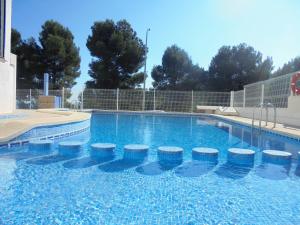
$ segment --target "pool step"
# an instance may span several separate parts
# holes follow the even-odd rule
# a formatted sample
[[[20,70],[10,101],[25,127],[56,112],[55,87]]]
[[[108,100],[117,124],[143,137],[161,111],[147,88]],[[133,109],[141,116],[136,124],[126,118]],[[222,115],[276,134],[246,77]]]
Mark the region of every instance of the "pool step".
[[[129,144],[124,146],[124,153],[123,158],[126,160],[143,160],[147,158],[148,154],[149,147],[148,145],[136,144]]]
[[[255,155],[255,151],[250,149],[234,148],[229,148],[227,152],[227,162],[240,166],[254,166]],[[159,162],[182,164],[183,158],[183,148],[175,146],[160,146],[157,150],[157,155]],[[123,160],[144,160],[148,157],[149,146],[141,144],[129,144],[124,146]],[[288,152],[275,150],[264,150],[262,153],[262,162],[281,164],[291,164],[292,154]],[[113,158],[117,144],[109,143],[95,143],[91,145],[90,154],[91,158]],[[218,163],[219,153],[218,149],[203,147],[196,147],[192,149],[192,160],[205,161]],[[78,141],[59,142],[59,153],[65,155],[70,155],[79,154],[82,149],[83,143]],[[32,141],[29,146],[31,150],[38,149],[47,149],[53,145],[51,141],[43,140],[45,141]],[[300,152],[298,152],[298,162],[300,166]]]
[[[276,164],[286,165],[291,163],[292,155],[291,153],[285,151],[271,150],[264,150],[262,154],[262,158],[263,162],[269,163]]]
[[[159,146],[157,153],[159,161],[165,163],[178,163],[178,164],[182,163],[183,157],[183,148],[179,147],[171,146],[161,146],[160,148]]]
[[[254,165],[254,161],[255,151],[248,149],[234,148],[230,148],[229,150],[228,148],[227,158],[228,162],[239,166],[252,166]]]
[[[79,141],[66,141],[64,142],[60,142],[59,145],[59,154],[68,156],[72,156],[79,155],[81,153],[82,149],[84,143]]]
[[[214,162],[218,162],[218,155],[219,151],[217,149],[211,148],[197,147],[192,149],[192,156],[193,160],[207,161]]]
[[[29,142],[29,151],[36,152],[48,152],[52,150],[53,145],[53,141],[49,140],[33,140]]]
[[[112,158],[114,157],[114,153],[116,146],[115,144],[109,143],[95,143],[91,145],[91,150],[90,152],[91,158],[99,159],[102,158]]]

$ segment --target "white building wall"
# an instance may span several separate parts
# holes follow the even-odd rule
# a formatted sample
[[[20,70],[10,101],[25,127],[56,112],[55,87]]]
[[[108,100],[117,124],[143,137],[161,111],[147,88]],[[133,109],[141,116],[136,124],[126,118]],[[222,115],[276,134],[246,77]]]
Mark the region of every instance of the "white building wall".
[[[16,107],[16,60],[17,60],[15,55],[11,54],[11,17],[12,0],[6,0],[6,18],[5,23],[6,21],[5,28],[5,47],[4,58],[0,58],[0,113],[10,113],[14,111]]]

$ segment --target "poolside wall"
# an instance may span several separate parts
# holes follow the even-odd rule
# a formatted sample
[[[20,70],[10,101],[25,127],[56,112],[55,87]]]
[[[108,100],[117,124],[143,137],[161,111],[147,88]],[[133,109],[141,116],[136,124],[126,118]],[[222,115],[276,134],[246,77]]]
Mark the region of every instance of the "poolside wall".
[[[4,53],[4,57],[0,59],[0,113],[10,113],[14,111],[16,107],[16,71],[17,59],[16,55],[11,54],[11,45],[10,41],[11,37],[11,14],[12,0],[6,0],[6,15],[5,22]]]
[[[272,103],[276,107],[277,111],[277,122],[287,125],[294,126],[300,126],[300,96],[293,96],[291,89],[291,78],[296,72],[292,73],[270,79],[268,80],[250,84],[249,85],[245,85],[243,90],[232,92],[231,93],[232,96],[230,105],[236,109],[242,117],[251,118],[253,117],[253,113],[255,110],[255,119],[260,119],[260,114],[259,103]],[[272,107],[269,107],[269,121],[273,121],[274,113]],[[267,111],[263,110],[263,120],[265,120]]]
[[[291,110],[287,108],[278,108],[277,111],[277,122],[280,123],[287,125],[294,126],[292,127],[299,126],[300,128],[300,104],[296,107],[298,107],[298,110],[294,109],[295,110]],[[246,107],[244,108],[240,107],[236,107],[236,109],[239,113],[240,116],[253,119],[252,118],[253,116],[253,107]],[[274,114],[272,109],[270,109],[269,112],[269,121],[273,122],[273,118]],[[259,119],[260,118],[260,114],[259,109],[257,109],[255,115],[255,119]],[[263,111],[263,120],[265,120],[265,111]]]

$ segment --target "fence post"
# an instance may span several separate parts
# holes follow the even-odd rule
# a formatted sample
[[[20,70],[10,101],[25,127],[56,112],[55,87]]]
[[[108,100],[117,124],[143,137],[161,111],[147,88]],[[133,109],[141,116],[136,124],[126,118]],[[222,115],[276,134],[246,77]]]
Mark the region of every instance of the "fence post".
[[[65,97],[64,91],[65,93],[64,87],[62,87],[61,94],[61,108],[64,108],[64,95]]]
[[[142,107],[142,111],[146,110],[145,109],[145,99],[146,91],[144,87],[143,94],[143,98]]]
[[[246,106],[246,87],[244,87],[243,94],[243,108],[247,107]]]
[[[31,110],[32,108],[32,92],[30,88],[29,90],[29,97],[30,105],[29,106]]]
[[[264,104],[264,84],[262,84],[261,89],[261,99],[260,103],[263,104]]]
[[[84,107],[83,106],[84,101],[83,103],[84,100],[83,97],[84,92],[83,94],[84,90],[84,88],[81,93],[81,108],[80,106],[82,112]]]
[[[234,91],[231,91],[230,94],[230,107],[234,107]]]
[[[193,113],[194,103],[194,94],[192,89],[191,94],[191,113]]]
[[[156,109],[156,95],[155,97],[156,93],[154,88],[154,103],[153,104],[154,108],[154,112]]]
[[[116,106],[118,112],[119,110],[119,88],[117,88],[116,102]]]

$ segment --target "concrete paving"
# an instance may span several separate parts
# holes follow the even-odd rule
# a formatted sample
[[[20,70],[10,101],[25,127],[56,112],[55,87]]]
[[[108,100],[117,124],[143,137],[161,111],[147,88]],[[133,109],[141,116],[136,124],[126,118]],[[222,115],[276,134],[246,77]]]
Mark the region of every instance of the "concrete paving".
[[[3,119],[0,120],[0,143],[8,141],[22,134],[27,131],[31,130],[33,128],[41,126],[52,125],[64,124],[69,123],[83,121],[88,119],[91,117],[91,113],[86,113],[71,111],[60,111],[52,109],[45,109],[43,110],[17,110],[12,114],[17,116],[15,118]]]

